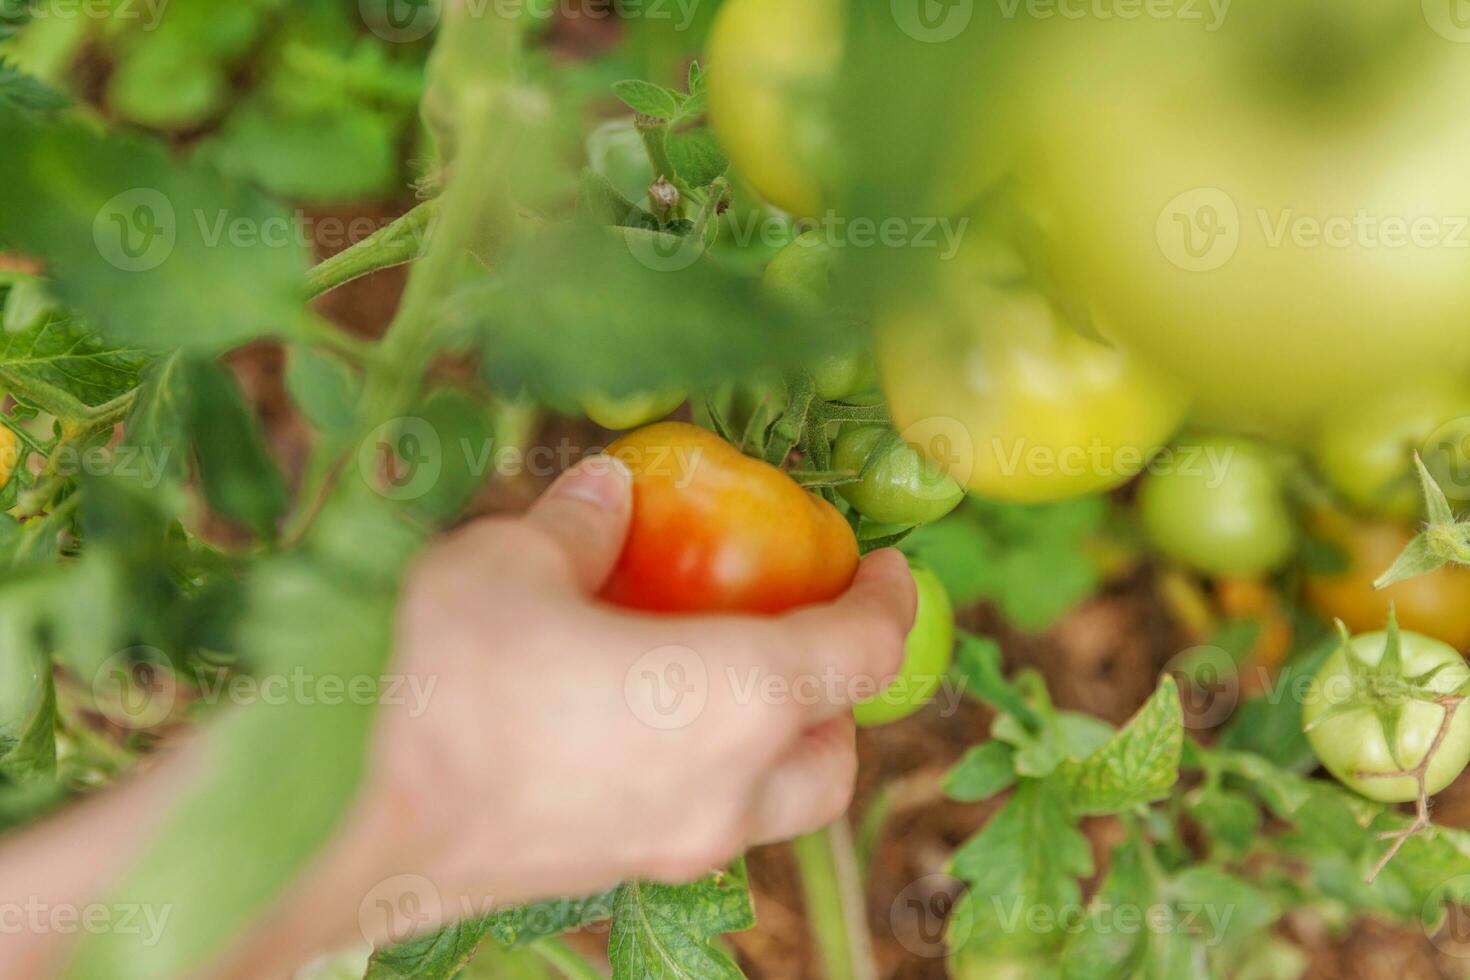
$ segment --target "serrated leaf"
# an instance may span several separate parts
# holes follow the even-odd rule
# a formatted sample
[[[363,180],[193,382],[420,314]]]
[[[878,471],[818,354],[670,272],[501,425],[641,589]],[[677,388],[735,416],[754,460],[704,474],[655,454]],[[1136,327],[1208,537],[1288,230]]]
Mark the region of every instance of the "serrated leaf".
[[[21,71],[0,57],[0,106],[29,116],[40,117],[56,112],[70,105],[72,100],[64,93]],[[3,20],[0,20],[0,40],[4,37]]]
[[[487,925],[497,942],[508,948],[520,948],[540,940],[611,918],[620,892],[621,885],[590,897],[546,901],[515,907],[498,912],[488,918]]]
[[[740,978],[744,976],[726,953],[709,942],[716,935],[751,928],[755,923],[742,862],[732,872],[720,874],[689,885],[673,886],[633,882],[624,885],[617,896],[608,947],[614,980],[716,980],[720,978]]]
[[[990,741],[969,750],[945,777],[944,790],[949,797],[961,802],[977,802],[988,798],[1014,785],[1018,779],[1014,763],[1014,748],[998,741]]]
[[[684,185],[697,188],[706,186],[729,170],[729,162],[713,133],[707,127],[697,127],[686,131],[676,131],[669,134],[666,145],[669,158],[675,169],[677,177]]]
[[[117,344],[84,330],[74,321],[50,315],[21,332],[0,334],[0,374],[21,377],[31,385],[60,391],[86,406],[95,407],[123,395],[138,386],[140,372],[147,361],[146,353],[136,348]]]
[[[1041,909],[1059,923],[1067,910],[1081,903],[1081,891],[1077,879],[1093,872],[1092,852],[1058,790],[1048,781],[1024,781],[1020,784],[1003,809],[952,855],[951,872],[971,886],[950,917],[948,932],[951,949],[995,953],[1027,952],[1057,948],[1063,937],[1056,933],[1037,934],[1024,927],[1030,913]]]
[[[1254,802],[1242,794],[1218,787],[1209,787],[1187,801],[1187,810],[1215,846],[1227,854],[1243,854],[1251,845],[1262,823],[1261,811]]]
[[[158,477],[180,482],[187,474],[189,446],[187,428],[191,404],[186,355],[176,353],[155,363],[146,371],[125,423],[122,445],[133,448],[157,462]]]
[[[659,119],[666,120],[672,119],[679,111],[681,96],[676,92],[651,82],[633,79],[616,82],[612,87],[614,94],[622,101],[636,112]]]
[[[1166,675],[1153,696],[1112,739],[1083,761],[1063,763],[1058,775],[1066,787],[1069,802],[1078,814],[1096,815],[1119,812],[1164,798],[1177,781],[1183,738],[1182,710],[1173,678]]]
[[[362,980],[453,980],[472,959],[488,932],[487,919],[473,919],[457,923],[434,933],[386,948],[374,950]]]

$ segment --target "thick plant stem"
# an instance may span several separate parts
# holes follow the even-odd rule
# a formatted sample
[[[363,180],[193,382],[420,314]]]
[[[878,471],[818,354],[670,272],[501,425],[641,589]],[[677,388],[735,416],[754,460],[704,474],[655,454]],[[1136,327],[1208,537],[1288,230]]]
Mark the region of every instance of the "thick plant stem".
[[[603,975],[559,938],[551,938],[539,941],[530,946],[531,950],[570,980],[603,980]]]
[[[844,817],[820,831],[797,838],[792,845],[799,869],[809,927],[821,960],[823,975],[829,980],[876,980],[877,972],[867,927],[860,873],[849,828]]]

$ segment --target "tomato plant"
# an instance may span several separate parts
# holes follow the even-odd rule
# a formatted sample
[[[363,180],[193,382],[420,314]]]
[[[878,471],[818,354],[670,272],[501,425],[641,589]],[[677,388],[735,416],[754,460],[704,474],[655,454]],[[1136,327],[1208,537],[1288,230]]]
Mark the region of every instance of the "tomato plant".
[[[910,716],[928,703],[943,681],[951,662],[955,638],[954,611],[950,598],[936,575],[922,565],[911,565],[918,594],[918,604],[915,623],[907,639],[903,664],[900,673],[882,692],[854,706],[854,716],[860,726],[875,726],[888,724]]]
[[[1462,650],[1470,646],[1470,570],[1450,566],[1376,590],[1373,583],[1409,544],[1414,535],[1409,529],[1391,522],[1364,521],[1331,511],[1314,514],[1308,524],[1311,534],[1335,552],[1327,557],[1327,568],[1308,567],[1303,586],[1306,601],[1325,618],[1340,620],[1355,632],[1376,629],[1393,609],[1400,624],[1407,630],[1423,634]]]
[[[953,318],[921,309],[884,326],[879,338],[879,361],[884,391],[900,432],[972,491],[998,499],[1025,502],[1051,501],[1094,493],[1120,485],[1142,470],[1150,455],[1170,437],[1182,418],[1186,402],[1169,383],[1124,352],[1077,333],[1061,321],[1046,300],[1036,293],[1010,293],[971,283],[959,292]]]
[[[837,273],[837,254],[822,232],[815,230],[801,234],[778,253],[767,266],[763,280],[765,291],[776,301],[804,315],[821,316],[843,315],[840,289],[834,281]],[[809,366],[819,397],[829,401],[838,401],[869,392],[877,386],[876,370],[869,350],[860,348],[821,357]]]
[[[1388,630],[1348,637],[1315,674],[1302,713],[1312,747],[1325,767],[1341,782],[1370,799],[1403,803],[1440,792],[1470,764],[1470,713],[1458,710],[1458,701],[1470,681],[1470,670],[1461,654],[1447,644],[1415,633],[1403,632],[1391,620]],[[1423,765],[1422,787],[1410,773]]]
[[[906,527],[933,522],[951,512],[963,498],[963,490],[957,483],[883,426],[858,426],[845,430],[835,442],[832,456],[834,468],[860,473],[860,481],[839,486],[838,493],[865,517],[879,523]]]
[[[714,434],[689,424],[669,422],[643,428],[613,443],[608,453],[624,461],[634,473],[634,517],[622,555],[604,590],[604,597],[626,607],[663,612],[730,611],[774,613],[836,597],[849,583],[857,567],[858,547],[849,525],[832,505],[808,492],[771,465],[745,456]]]
[[[1022,25],[999,21],[985,27],[1008,36],[1019,53],[1004,90],[988,92],[986,100],[1025,106],[993,131],[994,152],[1017,156],[1016,174],[1029,184],[1048,225],[1049,250],[1064,278],[1106,314],[1117,335],[1192,389],[1207,422],[1298,433],[1377,392],[1421,387],[1425,378],[1450,376],[1470,358],[1470,342],[1460,324],[1470,297],[1470,256],[1458,216],[1470,213],[1470,191],[1453,165],[1470,147],[1462,119],[1470,105],[1470,66],[1445,39],[1448,23],[1429,29],[1419,8],[1378,6],[1325,9],[1313,0],[1289,0],[1231,10],[1223,32],[1180,17],[1054,19]]]
[[[1266,448],[1251,440],[1210,437],[1187,441],[1191,452],[1174,454],[1179,464],[1148,474],[1139,491],[1139,519],[1152,544],[1164,553],[1194,569],[1218,575],[1252,576],[1267,573],[1281,567],[1293,553],[1297,538],[1295,520],[1287,500],[1282,476]]]

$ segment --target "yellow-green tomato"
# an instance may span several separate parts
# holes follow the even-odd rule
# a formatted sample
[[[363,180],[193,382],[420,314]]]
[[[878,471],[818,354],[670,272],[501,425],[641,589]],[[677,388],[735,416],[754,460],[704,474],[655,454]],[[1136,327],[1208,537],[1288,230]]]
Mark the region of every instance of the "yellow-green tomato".
[[[1470,384],[1437,384],[1404,378],[1405,386],[1382,397],[1366,399],[1332,413],[1318,431],[1311,454],[1323,476],[1348,502],[1365,513],[1408,521],[1419,515],[1423,495],[1412,456],[1418,451],[1448,494],[1470,490],[1467,445],[1470,440]]]
[[[934,522],[950,513],[963,499],[964,491],[952,478],[905,443],[898,441],[869,465],[870,457],[893,433],[881,424],[850,427],[840,434],[834,446],[832,464],[838,470],[861,472],[868,466],[858,482],[838,486],[838,493],[864,517],[880,524],[907,527]]]
[[[1182,440],[1143,481],[1138,496],[1139,517],[1148,539],[1158,550],[1195,570],[1213,575],[1254,576],[1266,574],[1282,566],[1293,554],[1297,540],[1296,523],[1286,497],[1283,476],[1265,448],[1252,440],[1214,436]]]
[[[1114,320],[1118,337],[1193,389],[1202,421],[1300,435],[1326,415],[1406,380],[1448,373],[1470,361],[1470,227],[1470,187],[1462,164],[1470,155],[1470,59],[1449,14],[1427,15],[1436,4],[1242,0],[1221,17],[1052,18],[1024,25],[1031,45],[1005,90],[986,93],[994,102],[1024,102],[994,146],[1019,162],[1017,173],[1046,205],[1051,255],[1063,280]]]
[[[665,418],[686,400],[688,394],[680,390],[670,392],[637,394],[623,397],[613,397],[595,394],[582,397],[582,407],[588,418],[601,427],[612,430],[624,430],[633,429]]]
[[[1417,799],[1417,784],[1411,776],[1366,777],[1362,774],[1399,773],[1421,764],[1444,720],[1444,709],[1433,701],[1407,700],[1397,723],[1396,753],[1390,751],[1388,738],[1376,712],[1371,692],[1355,682],[1350,656],[1369,667],[1377,666],[1384,656],[1389,634],[1376,632],[1356,636],[1326,660],[1308,688],[1302,716],[1309,742],[1324,766],[1342,783],[1367,798],[1385,802],[1405,802]],[[1470,681],[1470,669],[1455,648],[1416,633],[1400,632],[1402,666],[1397,675],[1402,679],[1431,674],[1423,683],[1432,691],[1450,695]],[[1446,788],[1470,763],[1470,711],[1456,711],[1447,734],[1428,766],[1425,789],[1430,796]],[[1334,712],[1344,705],[1354,710],[1339,714]]]
[[[763,197],[785,211],[802,216],[819,216],[834,204],[830,183],[843,163],[833,116],[837,77],[844,58],[844,0],[725,0],[711,31],[705,64],[709,111],[713,129],[733,164]],[[919,214],[948,213],[974,201],[999,175],[981,169],[978,148],[984,134],[967,120],[946,120],[948,152],[939,155],[913,144],[909,168],[924,190],[913,202]],[[954,108],[981,120],[1000,111],[982,99],[954,99]],[[889,130],[888,120],[874,117],[859,121],[875,132]],[[895,39],[900,37],[897,24],[888,24]]]
[[[927,704],[943,682],[952,660],[955,635],[954,612],[950,598],[936,575],[925,567],[913,564],[912,569],[918,596],[918,602],[915,623],[907,639],[904,660],[899,674],[879,695],[854,705],[854,715],[858,724],[866,727],[887,724],[910,716]]]
[[[762,282],[765,293],[775,302],[801,316],[812,317],[831,316],[841,305],[840,291],[835,282],[839,257],[822,230],[813,230],[802,234],[783,248],[768,264]],[[865,348],[845,351],[821,357],[808,366],[819,397],[826,401],[841,401],[872,391],[877,385],[876,369],[869,351]]]
[[[1085,337],[1062,322],[1044,296],[1028,291],[1004,291],[971,283],[949,310],[916,309],[887,323],[877,337],[880,377],[896,426],[908,441],[973,492],[997,499],[1018,502],[1058,501],[1108,490],[1134,477],[1180,425],[1187,401],[1168,379],[1125,351]]]

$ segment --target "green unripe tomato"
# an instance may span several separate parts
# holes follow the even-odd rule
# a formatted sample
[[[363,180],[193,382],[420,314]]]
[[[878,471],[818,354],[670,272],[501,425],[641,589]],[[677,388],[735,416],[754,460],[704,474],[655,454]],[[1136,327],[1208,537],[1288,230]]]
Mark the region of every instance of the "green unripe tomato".
[[[913,565],[912,569],[918,596],[916,619],[905,646],[905,656],[899,675],[879,695],[854,705],[854,716],[860,726],[869,727],[891,723],[910,716],[927,704],[940,685],[952,661],[955,633],[953,605],[937,575],[923,566]]]
[[[830,315],[838,305],[833,282],[837,265],[836,252],[819,231],[814,230],[803,234],[784,247],[769,263],[763,276],[763,289],[772,300],[802,316],[817,317]],[[874,390],[878,382],[876,367],[869,350],[853,350],[823,357],[808,366],[820,398],[826,401],[841,401]]]
[[[656,393],[644,393],[618,398],[594,394],[582,397],[582,407],[588,418],[601,427],[612,430],[625,430],[637,428],[665,418],[686,400],[688,394],[681,391]]]
[[[1419,452],[1447,491],[1464,484],[1467,439],[1470,435],[1470,385],[1415,383],[1388,396],[1364,400],[1334,414],[1319,428],[1311,453],[1324,478],[1352,505],[1365,513],[1405,521],[1418,517],[1422,498],[1412,454]]]
[[[1169,467],[1149,474],[1142,483],[1138,500],[1140,520],[1148,539],[1159,551],[1200,572],[1225,576],[1254,576],[1267,573],[1286,563],[1296,546],[1296,528],[1281,475],[1263,446],[1249,440],[1220,437],[1208,437],[1179,444]]]
[[[899,442],[871,466],[859,482],[838,486],[838,493],[867,519],[880,524],[906,527],[934,522],[949,513],[963,500],[964,492],[958,483],[908,445]],[[865,425],[846,429],[838,437],[833,450],[833,467],[838,470],[860,471],[878,444],[889,436],[890,430],[880,425]]]
[[[1355,636],[1327,659],[1312,680],[1303,709],[1303,720],[1310,744],[1324,766],[1347,787],[1370,799],[1386,802],[1405,802],[1417,799],[1417,786],[1413,777],[1363,778],[1360,773],[1395,773],[1418,766],[1432,744],[1444,718],[1444,708],[1430,701],[1410,700],[1404,704],[1397,728],[1397,761],[1390,751],[1387,737],[1368,694],[1355,685],[1349,655],[1371,667],[1379,664],[1387,647],[1388,633],[1374,632]],[[1424,685],[1438,693],[1450,694],[1470,680],[1470,670],[1460,652],[1444,643],[1419,634],[1401,631],[1401,677],[1408,678],[1439,669]],[[1445,788],[1470,764],[1470,711],[1461,706],[1426,772],[1426,792],[1432,796]],[[1343,704],[1359,706],[1357,710],[1324,718],[1329,709]]]

